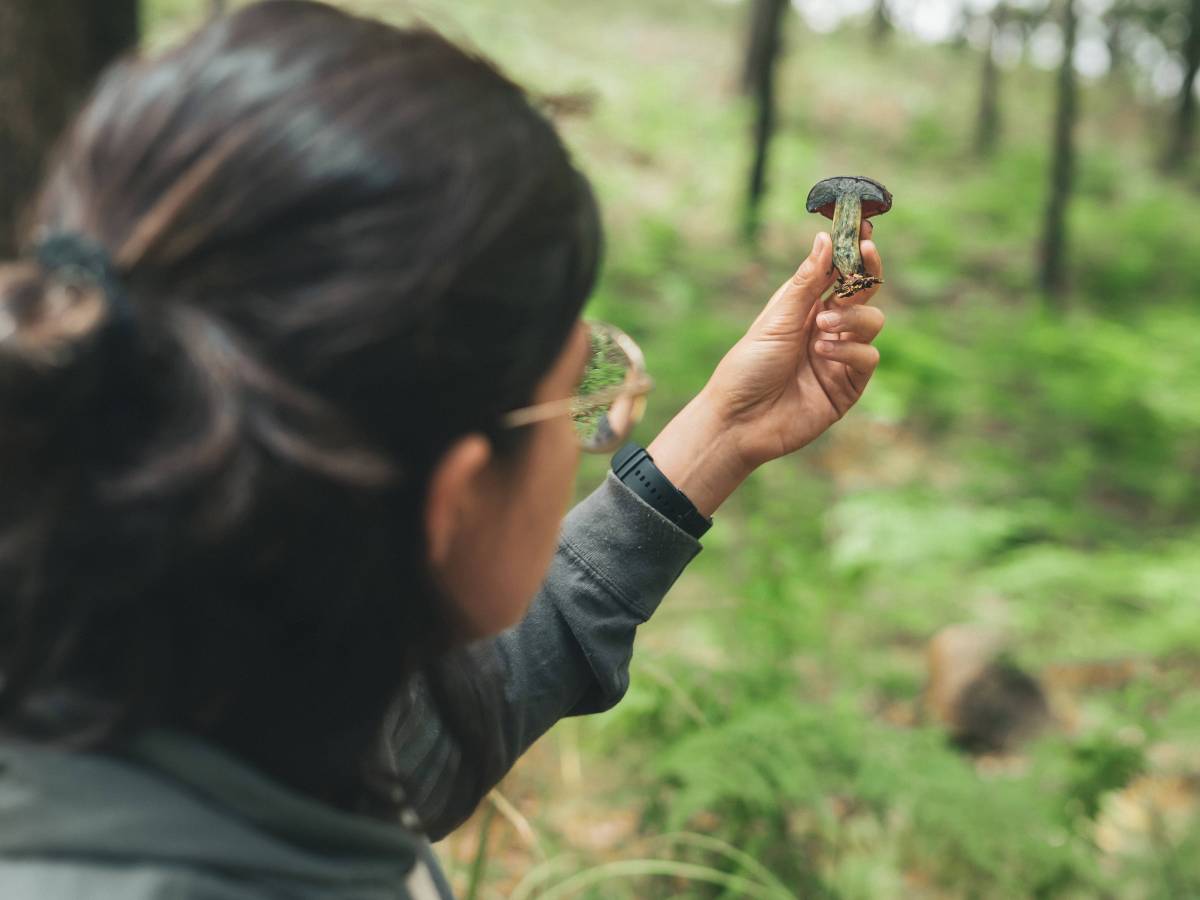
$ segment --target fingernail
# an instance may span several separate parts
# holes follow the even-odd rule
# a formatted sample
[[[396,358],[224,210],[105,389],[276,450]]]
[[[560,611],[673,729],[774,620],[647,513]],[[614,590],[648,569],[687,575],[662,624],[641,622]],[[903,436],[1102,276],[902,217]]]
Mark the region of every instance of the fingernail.
[[[839,326],[843,323],[841,317],[837,312],[828,311],[820,314],[817,318],[817,322],[819,326],[826,330],[830,330]]]
[[[816,254],[820,245],[821,237],[821,233],[818,233],[814,239],[811,254]]]

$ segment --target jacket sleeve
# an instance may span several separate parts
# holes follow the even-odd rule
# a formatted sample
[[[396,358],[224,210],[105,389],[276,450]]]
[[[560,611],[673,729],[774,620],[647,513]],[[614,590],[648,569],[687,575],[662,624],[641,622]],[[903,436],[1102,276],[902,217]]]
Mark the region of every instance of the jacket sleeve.
[[[500,712],[503,764],[497,778],[505,774],[528,747],[562,717],[600,712],[615,706],[627,689],[635,629],[649,618],[701,545],[649,506],[610,474],[603,485],[568,514],[553,563],[543,586],[520,623],[479,649],[490,657],[503,680],[503,707]],[[438,718],[428,691],[417,681],[401,711],[389,718],[385,735],[390,760],[413,792],[408,798],[432,839],[439,840],[469,817],[482,798],[477,788],[465,791],[457,749]]]

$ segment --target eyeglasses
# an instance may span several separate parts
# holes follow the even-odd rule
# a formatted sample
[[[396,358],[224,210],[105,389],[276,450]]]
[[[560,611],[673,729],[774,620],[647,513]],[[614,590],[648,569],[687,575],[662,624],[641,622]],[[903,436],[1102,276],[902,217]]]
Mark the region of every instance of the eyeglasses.
[[[590,353],[579,391],[572,397],[511,411],[500,422],[506,428],[520,427],[564,415],[571,415],[582,451],[592,453],[607,453],[615,450],[623,444],[644,414],[647,394],[653,389],[653,380],[647,375],[643,353],[634,341],[614,326],[597,322],[586,322]]]

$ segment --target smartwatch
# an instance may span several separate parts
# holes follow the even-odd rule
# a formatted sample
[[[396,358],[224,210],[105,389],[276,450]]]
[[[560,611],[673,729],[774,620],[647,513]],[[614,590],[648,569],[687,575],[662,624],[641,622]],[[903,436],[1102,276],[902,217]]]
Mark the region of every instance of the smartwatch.
[[[702,515],[686,495],[673,485],[670,481],[658,468],[646,450],[635,443],[629,443],[618,451],[612,461],[612,470],[617,478],[645,502],[678,527],[698,540],[712,527],[712,519]]]

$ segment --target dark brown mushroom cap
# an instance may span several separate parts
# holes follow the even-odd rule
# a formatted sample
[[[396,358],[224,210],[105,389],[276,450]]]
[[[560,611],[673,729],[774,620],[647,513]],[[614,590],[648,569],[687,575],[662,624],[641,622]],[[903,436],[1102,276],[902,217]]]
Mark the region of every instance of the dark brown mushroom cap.
[[[844,194],[855,193],[862,199],[862,218],[866,219],[888,212],[892,206],[892,194],[881,184],[871,179],[860,176],[842,176],[825,179],[815,185],[809,193],[806,205],[808,212],[821,214],[830,219],[833,218],[837,199]]]

